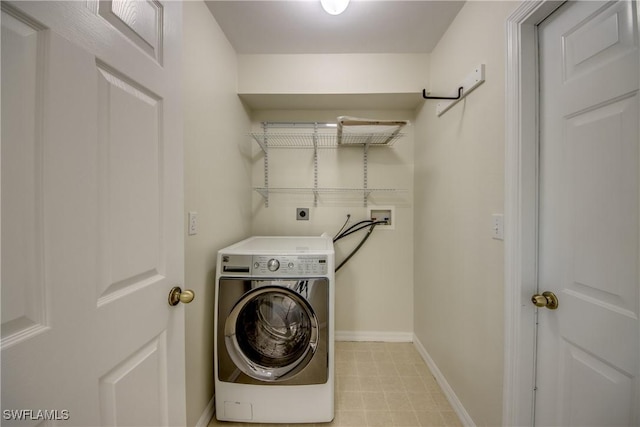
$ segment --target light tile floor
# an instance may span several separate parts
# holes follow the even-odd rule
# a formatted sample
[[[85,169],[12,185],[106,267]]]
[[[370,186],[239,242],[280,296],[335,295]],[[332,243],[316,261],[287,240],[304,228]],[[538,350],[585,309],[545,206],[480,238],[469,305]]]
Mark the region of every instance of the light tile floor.
[[[238,426],[242,427],[269,426],[367,427],[371,426],[392,427],[400,426],[411,427],[461,426],[460,422],[434,378],[412,343],[352,342],[336,342],[336,389],[335,400],[336,416],[333,422],[318,424],[256,424],[219,422],[214,418],[208,427],[223,427]]]

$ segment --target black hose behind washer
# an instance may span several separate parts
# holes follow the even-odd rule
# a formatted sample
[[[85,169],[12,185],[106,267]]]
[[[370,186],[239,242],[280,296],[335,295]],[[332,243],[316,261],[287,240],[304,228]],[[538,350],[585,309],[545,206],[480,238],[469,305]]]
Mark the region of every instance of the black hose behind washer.
[[[361,241],[349,255],[336,267],[335,271],[337,272],[354,254],[363,246],[366,241],[370,236],[373,230],[377,224],[376,223],[372,223],[369,229],[364,237]]]

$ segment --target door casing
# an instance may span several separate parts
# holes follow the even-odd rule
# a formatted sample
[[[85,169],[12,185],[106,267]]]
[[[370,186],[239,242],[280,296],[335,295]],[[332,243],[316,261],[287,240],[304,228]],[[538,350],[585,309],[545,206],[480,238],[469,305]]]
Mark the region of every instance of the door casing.
[[[505,276],[504,301],[505,341],[503,399],[503,425],[533,426],[535,373],[535,308],[529,299],[537,289],[537,267],[538,142],[538,64],[537,25],[554,12],[564,1],[524,1],[506,20],[506,77],[505,204]]]
[[[534,418],[535,356],[535,310],[529,299],[537,291],[538,177],[538,64],[537,25],[554,12],[565,1],[523,1],[506,20],[506,106],[505,199],[505,292],[504,298],[505,342],[503,396],[503,425],[533,425]]]

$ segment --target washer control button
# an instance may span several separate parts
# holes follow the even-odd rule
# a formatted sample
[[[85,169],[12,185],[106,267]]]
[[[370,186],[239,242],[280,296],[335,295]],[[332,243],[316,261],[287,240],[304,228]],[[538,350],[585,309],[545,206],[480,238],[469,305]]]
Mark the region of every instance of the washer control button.
[[[292,269],[294,267],[294,263],[292,262],[291,261],[288,265],[289,269]]]
[[[280,266],[280,262],[276,259],[270,259],[267,264],[268,270],[274,272],[278,270]]]

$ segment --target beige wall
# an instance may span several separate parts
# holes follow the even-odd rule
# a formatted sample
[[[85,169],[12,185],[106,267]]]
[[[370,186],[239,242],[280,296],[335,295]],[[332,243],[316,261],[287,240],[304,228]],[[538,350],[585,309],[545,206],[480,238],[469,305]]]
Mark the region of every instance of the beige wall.
[[[358,338],[377,337],[392,339],[411,336],[413,329],[413,259],[411,255],[413,247],[413,126],[408,126],[403,136],[391,148],[370,148],[368,163],[368,188],[405,188],[406,192],[371,196],[370,203],[376,205],[394,205],[396,218],[394,230],[377,229],[361,249],[336,275],[336,330],[344,337]],[[256,193],[253,199],[253,213],[252,230],[255,235],[318,235],[324,232],[335,235],[344,222],[347,214],[351,214],[352,223],[366,218],[367,212],[360,194],[339,197],[321,196],[318,207],[314,208],[312,195],[304,196],[280,194],[271,196],[269,207],[265,207],[261,196]],[[363,188],[363,151],[361,147],[319,150],[318,171],[319,187]],[[271,149],[269,156],[270,186],[291,187],[313,187],[313,150],[289,149]],[[252,115],[254,130],[260,130],[261,121],[304,121],[335,122],[337,116],[342,115],[382,119],[406,119],[413,121],[414,111],[355,111],[333,110],[329,111],[257,111]],[[364,234],[360,232],[337,242],[336,247],[336,265],[356,246]],[[263,186],[263,157],[259,148],[254,143],[253,186]],[[310,221],[296,221],[296,207],[310,207]]]
[[[198,215],[198,235],[187,236],[185,223],[185,286],[195,291],[196,299],[186,307],[186,363],[187,419],[189,427],[195,425],[213,395],[213,333],[214,285],[216,254],[219,249],[250,235],[251,200],[250,187],[250,145],[246,135],[250,125],[248,115],[237,97],[237,56],[203,2],[189,1],[184,4],[184,132],[185,154],[185,222],[188,211],[196,211]]]
[[[185,2],[185,209],[199,212],[200,234],[186,237],[186,284],[199,295],[187,310],[187,405],[189,425],[194,425],[213,393],[212,348],[213,281],[216,250],[249,235],[311,235],[336,232],[349,212],[354,220],[364,218],[366,210],[359,201],[326,198],[314,209],[312,198],[287,195],[274,196],[268,209],[251,187],[263,185],[262,153],[246,136],[248,128],[258,129],[260,121],[331,121],[343,114],[385,119],[410,119],[413,125],[393,149],[369,152],[369,187],[407,188],[410,193],[372,199],[373,204],[396,206],[396,230],[379,230],[336,277],[336,329],[357,334],[413,333],[430,354],[477,425],[501,424],[503,351],[503,243],[490,238],[491,214],[503,212],[504,145],[504,20],[517,3],[471,1],[465,5],[430,57],[406,57],[408,68],[394,64],[392,75],[380,68],[372,77],[354,65],[348,78],[332,78],[332,73],[311,74],[312,80],[297,67],[283,67],[283,63],[304,58],[240,56],[240,63],[207,9],[201,2]],[[435,93],[447,93],[479,63],[486,63],[486,82],[466,99],[439,119],[435,113],[435,101],[426,101],[418,111],[264,110],[248,114],[239,102],[236,93],[381,93],[420,92],[424,86]],[[341,150],[321,150],[319,170],[320,186],[362,186],[362,150]],[[284,150],[270,155],[271,185],[306,186],[312,184],[312,150]],[[340,242],[336,254],[339,262],[357,242],[358,237]],[[310,207],[310,221],[295,221],[295,207]],[[236,77],[242,80],[240,91],[236,85]],[[262,61],[262,68],[251,61]],[[357,58],[341,57],[347,62]]]
[[[500,425],[502,409],[503,343],[503,241],[492,240],[490,232],[491,214],[503,212],[504,194],[504,115],[505,19],[516,6],[517,2],[489,2],[473,1],[467,2],[431,55],[430,88],[433,93],[449,93],[479,63],[486,63],[486,82],[456,106],[439,118],[435,112],[436,101],[427,101],[418,113],[416,130],[415,185],[415,289],[414,322],[415,334],[442,372],[476,425]]]
[[[426,54],[318,54],[292,55],[239,55],[239,79],[238,92],[259,94],[263,93],[282,94],[298,93],[331,94],[375,93],[418,93],[424,83],[430,57]]]

